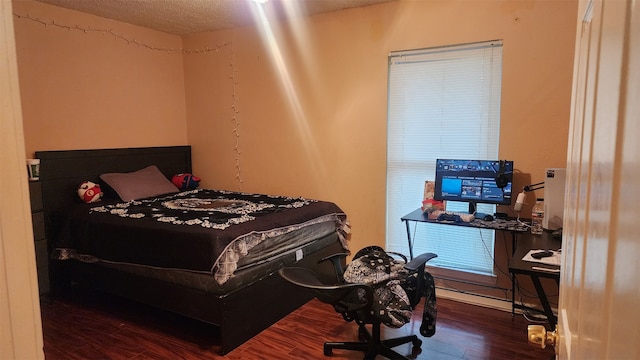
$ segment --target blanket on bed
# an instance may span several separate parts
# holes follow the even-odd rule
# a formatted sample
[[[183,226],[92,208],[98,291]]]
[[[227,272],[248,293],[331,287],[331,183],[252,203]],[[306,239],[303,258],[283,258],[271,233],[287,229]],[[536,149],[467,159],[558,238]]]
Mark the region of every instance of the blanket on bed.
[[[107,261],[213,273],[219,283],[224,283],[236,268],[225,259],[244,255],[255,245],[270,238],[321,222],[333,222],[343,244],[347,248],[344,236],[347,227],[346,216],[335,203],[308,199],[201,189],[161,197],[115,203],[95,204],[83,204],[73,211],[66,224],[56,246],[59,259],[76,258],[85,261]]]

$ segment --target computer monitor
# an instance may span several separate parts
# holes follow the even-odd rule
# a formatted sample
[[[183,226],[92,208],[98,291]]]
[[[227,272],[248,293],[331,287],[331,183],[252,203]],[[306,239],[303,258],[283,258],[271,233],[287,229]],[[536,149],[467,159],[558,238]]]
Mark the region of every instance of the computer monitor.
[[[511,205],[512,194],[513,161],[501,160],[474,160],[452,159],[436,159],[434,200],[469,202],[469,213],[475,213],[476,204],[480,203],[504,205]]]

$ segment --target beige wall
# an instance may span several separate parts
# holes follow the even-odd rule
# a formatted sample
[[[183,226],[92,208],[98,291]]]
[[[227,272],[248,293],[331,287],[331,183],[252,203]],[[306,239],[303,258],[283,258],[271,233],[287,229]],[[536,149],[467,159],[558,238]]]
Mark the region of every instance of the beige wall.
[[[126,147],[186,144],[184,84],[181,53],[169,53],[146,48],[117,37],[123,36],[152,47],[172,49],[182,47],[180,37],[27,0],[13,1],[14,13],[24,17],[14,17],[18,65],[24,122],[26,155],[31,157],[34,151],[47,150]],[[46,26],[25,16],[47,22]],[[52,25],[52,21],[70,28]],[[90,29],[107,31],[97,32]]]
[[[565,167],[577,3],[570,1],[402,1],[315,16],[300,24],[283,29],[277,43],[287,71],[283,73],[275,69],[270,51],[254,28],[245,28],[185,37],[184,47],[195,48],[230,43],[215,54],[185,56],[189,141],[194,147],[195,166],[207,186],[240,189],[236,164],[239,157],[242,190],[310,196],[335,201],[348,213],[352,224],[354,249],[372,243],[384,244],[387,68],[387,56],[390,51],[496,39],[504,39],[504,56],[500,158],[514,159],[517,169],[516,188],[543,180],[545,167]],[[283,75],[287,75],[295,97],[290,96],[283,84]],[[234,132],[237,125],[240,155],[235,152],[236,140]],[[234,114],[232,94],[234,83],[237,102]],[[236,114],[239,125],[232,119]],[[298,43],[294,35],[302,37]],[[421,199],[416,199],[416,209]]]
[[[504,39],[500,157],[516,161],[515,188],[543,180],[545,167],[565,167],[566,159],[577,2],[568,0],[418,1],[406,0],[318,15],[273,30],[281,62],[273,61],[273,48],[264,43],[257,28],[249,27],[178,37],[25,0],[13,0],[16,13],[74,26],[109,29],[152,46],[198,50],[215,49],[181,56],[132,45],[108,35],[47,27],[29,20],[15,19],[27,156],[36,150],[187,144],[193,145],[194,172],[203,178],[203,186],[275,194],[300,195],[336,202],[348,214],[353,230],[352,249],[372,244],[385,245],[385,190],[387,55],[391,51],[497,39]],[[497,248],[504,247],[499,236]]]

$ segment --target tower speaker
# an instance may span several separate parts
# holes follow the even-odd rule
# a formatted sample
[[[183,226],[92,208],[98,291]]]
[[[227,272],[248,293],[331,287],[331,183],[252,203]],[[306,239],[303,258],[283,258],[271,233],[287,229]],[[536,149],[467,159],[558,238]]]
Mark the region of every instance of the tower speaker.
[[[565,191],[566,169],[562,168],[548,168],[546,171],[544,185],[544,210],[545,214],[543,220],[543,228],[549,230],[556,230],[563,227],[563,219],[564,207]]]

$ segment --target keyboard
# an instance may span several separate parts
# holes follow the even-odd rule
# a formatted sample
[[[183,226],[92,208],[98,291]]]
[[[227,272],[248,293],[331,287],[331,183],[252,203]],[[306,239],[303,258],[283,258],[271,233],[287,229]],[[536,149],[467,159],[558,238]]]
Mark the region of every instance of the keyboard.
[[[476,217],[472,214],[461,212],[455,212],[439,210],[435,210],[432,214],[438,221],[442,221],[465,222],[472,222]]]

